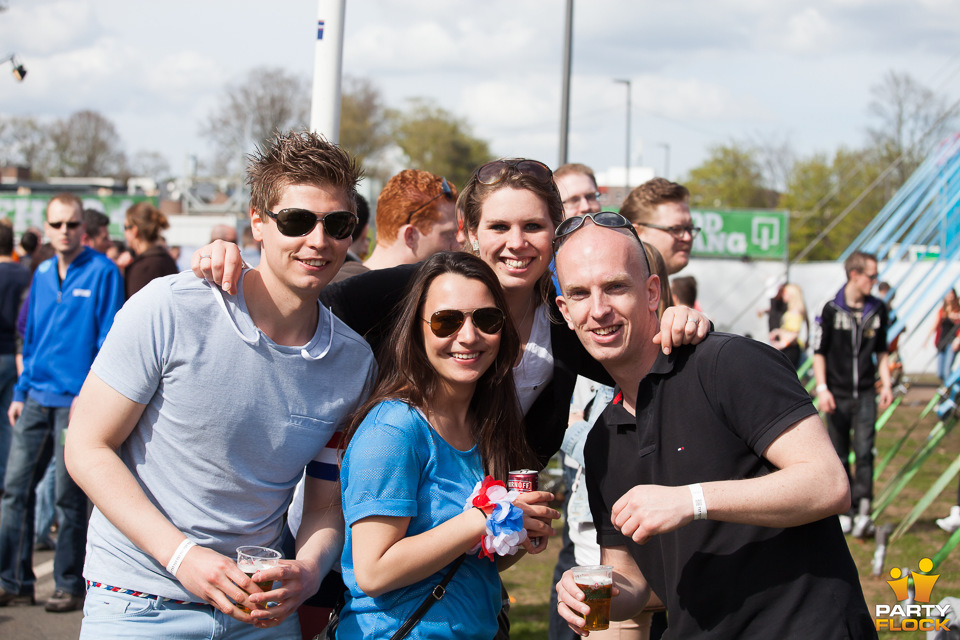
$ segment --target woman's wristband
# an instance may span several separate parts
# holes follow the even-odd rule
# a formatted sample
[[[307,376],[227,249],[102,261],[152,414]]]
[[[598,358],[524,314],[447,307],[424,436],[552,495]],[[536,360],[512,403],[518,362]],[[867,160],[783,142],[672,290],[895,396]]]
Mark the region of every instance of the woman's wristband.
[[[816,393],[818,394],[828,390],[828,385],[826,384],[818,384],[816,387]]]

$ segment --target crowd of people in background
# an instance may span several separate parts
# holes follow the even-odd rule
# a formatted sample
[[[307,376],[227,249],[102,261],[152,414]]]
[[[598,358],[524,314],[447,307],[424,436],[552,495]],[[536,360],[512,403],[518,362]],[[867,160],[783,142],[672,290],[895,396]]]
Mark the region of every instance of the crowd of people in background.
[[[377,197],[374,213],[356,188],[362,171],[349,154],[315,134],[289,131],[250,157],[250,217],[238,227],[218,224],[183,274],[163,236],[170,220],[149,201],[125,211],[122,241],[110,237],[110,218],[65,192],[50,199],[41,229],[27,229],[16,244],[12,225],[0,219],[0,406],[7,421],[0,430],[0,606],[35,602],[34,548],[53,548],[55,591],[44,607],[52,613],[85,609],[81,637],[161,636],[155,625],[187,635],[220,624],[228,637],[313,639],[334,620],[336,638],[396,637],[509,638],[509,599],[498,572],[558,543],[548,637],[567,640],[582,633],[582,594],[569,573],[575,565],[613,564],[617,571],[616,621],[596,638],[656,639],[669,627],[682,638],[711,630],[729,638],[791,632],[814,638],[843,627],[854,637],[875,637],[843,536],[872,534],[874,422],[892,398],[887,298],[875,296],[877,257],[856,251],[845,261],[846,282],[811,322],[801,287],[784,281],[769,301],[767,346],[715,331],[687,268],[697,235],[686,187],[659,177],[639,185],[611,212],[589,166],[512,158],[483,163],[461,188],[430,172],[406,168],[388,180]],[[936,346],[938,377],[948,380],[960,345],[960,302],[951,288],[927,337]],[[511,493],[503,484],[512,469],[543,469],[556,454],[565,478],[559,512],[552,492]],[[765,558],[749,575],[768,592],[748,607],[731,607],[723,572],[755,562]],[[284,561],[246,576],[231,558],[238,545],[278,548]],[[796,599],[843,602],[836,616],[812,605],[805,615],[785,615]],[[804,570],[812,538],[830,575]],[[795,375],[805,365],[814,372],[816,409]],[[938,523],[946,532],[960,528],[960,505]],[[770,561],[779,563],[781,583],[767,584]],[[695,382],[700,375],[724,381],[708,391]],[[706,420],[709,407],[723,407],[722,418]],[[736,392],[746,385],[756,398],[747,403]],[[447,594],[439,603],[429,600],[438,584]],[[116,617],[112,611],[147,611],[149,615]]]

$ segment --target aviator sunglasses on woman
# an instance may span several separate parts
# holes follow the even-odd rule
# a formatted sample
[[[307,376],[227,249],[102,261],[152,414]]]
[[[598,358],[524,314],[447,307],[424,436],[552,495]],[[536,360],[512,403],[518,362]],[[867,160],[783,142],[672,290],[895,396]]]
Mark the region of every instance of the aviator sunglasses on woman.
[[[463,325],[467,316],[471,317],[475,327],[482,332],[489,335],[499,333],[503,326],[505,318],[504,312],[495,307],[485,307],[469,311],[450,309],[439,310],[432,314],[429,320],[424,320],[430,324],[431,331],[438,337],[443,338],[448,337],[459,330]]]
[[[278,231],[282,234],[289,237],[299,237],[310,234],[318,223],[322,224],[325,233],[334,238],[340,240],[350,237],[358,222],[358,218],[355,214],[348,211],[336,211],[318,214],[308,210],[299,208],[288,208],[275,213],[268,210],[264,212],[276,221]]]

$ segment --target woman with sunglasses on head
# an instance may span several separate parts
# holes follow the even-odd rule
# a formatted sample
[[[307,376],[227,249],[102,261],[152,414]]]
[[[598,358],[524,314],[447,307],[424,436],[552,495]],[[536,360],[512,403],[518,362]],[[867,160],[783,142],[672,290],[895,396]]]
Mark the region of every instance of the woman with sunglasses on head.
[[[466,251],[476,254],[493,269],[504,291],[507,303],[506,311],[520,336],[520,355],[515,363],[514,378],[525,421],[527,439],[543,466],[559,449],[567,423],[568,412],[577,374],[609,384],[609,375],[589,356],[572,330],[563,322],[557,308],[549,270],[556,228],[563,222],[563,205],[549,167],[535,160],[514,158],[491,161],[479,167],[459,195],[457,206],[462,212]],[[328,286],[321,292],[321,300],[344,322],[368,340],[377,354],[393,322],[390,310],[399,304],[415,264],[368,272]],[[217,242],[204,247],[193,255],[193,272],[231,289],[243,263],[236,245]],[[702,314],[684,307],[672,307],[662,315],[660,341],[665,353],[675,344],[698,342],[708,333],[710,323]],[[634,229],[620,214],[605,212],[593,215],[626,227]],[[571,217],[565,224],[576,224],[580,217]]]
[[[510,496],[489,478],[505,482],[508,470],[533,465],[536,459],[526,443],[512,378],[514,362],[519,352],[519,338],[503,310],[507,304],[495,274],[480,259],[463,253],[441,252],[423,262],[413,277],[380,358],[380,372],[376,389],[351,424],[341,472],[346,538],[341,564],[348,594],[336,632],[336,638],[391,638],[407,622],[410,638],[473,638],[488,640],[496,634],[501,591],[498,572],[515,562],[525,527],[545,541],[552,531],[544,521],[560,515],[545,505],[553,494],[534,492]],[[498,498],[513,520],[514,543],[498,545],[491,540],[499,519],[483,498]],[[449,573],[444,596],[417,619],[412,615]],[[522,546],[535,550],[528,539]]]

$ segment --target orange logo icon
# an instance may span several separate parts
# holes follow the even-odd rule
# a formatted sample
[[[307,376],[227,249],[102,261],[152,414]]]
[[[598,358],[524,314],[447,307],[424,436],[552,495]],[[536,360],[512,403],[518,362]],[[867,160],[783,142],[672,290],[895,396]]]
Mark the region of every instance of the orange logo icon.
[[[901,569],[897,568],[891,569],[890,574],[893,579],[887,581],[894,593],[898,601],[906,600],[909,596],[908,591],[908,582],[911,574],[914,580],[915,596],[914,601],[918,603],[930,603],[931,592],[940,575],[923,575],[933,569],[933,561],[928,558],[922,558],[918,564],[919,569],[924,574],[912,572],[908,575],[902,575]]]

